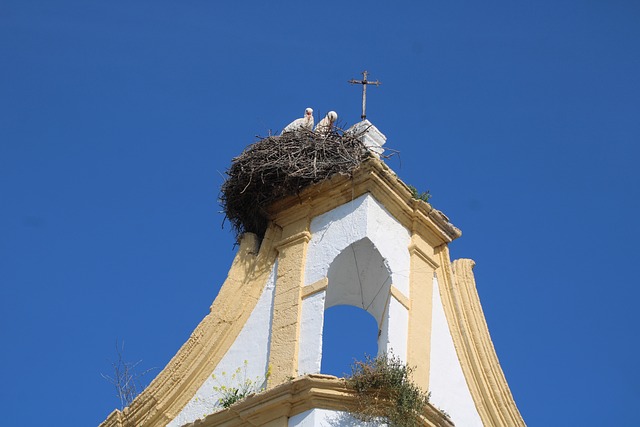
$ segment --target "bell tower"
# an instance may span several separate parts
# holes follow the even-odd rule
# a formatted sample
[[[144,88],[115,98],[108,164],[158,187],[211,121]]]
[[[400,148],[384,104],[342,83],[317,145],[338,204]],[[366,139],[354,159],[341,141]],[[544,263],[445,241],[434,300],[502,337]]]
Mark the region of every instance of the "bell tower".
[[[391,353],[414,368],[413,380],[421,389],[431,391],[431,402],[421,419],[424,426],[524,426],[495,354],[476,291],[471,260],[450,261],[448,245],[462,234],[446,216],[428,203],[414,198],[414,194],[379,157],[385,137],[366,119],[354,126],[364,149],[373,152],[349,174],[336,173],[270,204],[266,211],[267,225],[262,238],[247,232],[241,238],[238,252],[225,282],[207,315],[168,365],[128,409],[113,412],[102,426],[263,426],[304,426],[351,425],[348,407],[353,394],[340,379],[322,374],[324,310],[337,305],[351,305],[367,311],[376,321],[378,329],[378,354]],[[223,409],[220,405],[220,386],[234,387],[230,372],[242,372],[245,379],[260,379],[262,391]]]

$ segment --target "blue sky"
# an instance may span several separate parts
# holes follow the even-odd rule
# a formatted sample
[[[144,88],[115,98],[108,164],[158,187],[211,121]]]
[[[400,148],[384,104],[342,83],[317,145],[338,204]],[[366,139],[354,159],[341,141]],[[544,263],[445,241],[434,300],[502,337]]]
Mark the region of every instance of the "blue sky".
[[[108,373],[117,339],[126,342],[125,355],[145,368],[164,366],[208,311],[234,257],[233,236],[217,204],[218,191],[231,159],[258,136],[277,131],[312,106],[317,116],[334,109],[347,126],[360,120],[360,89],[346,83],[365,69],[383,85],[369,90],[368,117],[388,138],[387,146],[401,153],[387,162],[406,183],[431,192],[433,205],[447,214],[464,235],[450,246],[452,258],[473,258],[480,297],[501,364],[522,415],[529,426],[578,425],[636,425],[640,395],[638,297],[640,90],[640,6],[633,1],[341,2],[86,1],[3,1],[0,5],[0,337],[4,346],[0,354],[2,424],[41,425],[42,418],[63,426],[98,425],[118,403],[111,388],[99,374]]]

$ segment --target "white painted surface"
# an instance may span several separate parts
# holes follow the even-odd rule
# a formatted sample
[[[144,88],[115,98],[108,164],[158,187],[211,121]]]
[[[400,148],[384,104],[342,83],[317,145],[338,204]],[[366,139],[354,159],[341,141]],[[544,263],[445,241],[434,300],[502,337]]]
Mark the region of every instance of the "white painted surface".
[[[298,375],[304,375],[310,373],[319,373],[321,368],[323,328],[326,291],[322,291],[305,298],[302,303],[302,309],[299,350],[298,363]]]
[[[392,353],[405,363],[407,362],[408,332],[408,322],[409,314],[407,309],[392,296],[390,296],[388,314],[386,317],[386,326],[380,336],[378,346],[378,354],[387,353]]]
[[[268,368],[268,364],[274,290],[275,286],[275,273],[277,269],[277,261],[267,281],[264,291],[252,313],[235,341],[212,373],[216,378],[209,376],[196,393],[174,420],[169,423],[166,427],[178,427],[204,417],[220,409],[218,403],[220,396],[213,388],[223,385],[235,387],[246,379],[258,382],[264,380]],[[243,368],[240,378],[231,381],[231,375],[239,368]],[[244,372],[244,364],[246,360],[246,376]]]
[[[388,352],[391,346],[390,344],[389,329],[389,315],[384,315],[379,328],[378,347],[378,351],[377,355],[379,356],[384,354]],[[393,298],[390,294],[389,299]]]
[[[354,427],[367,425],[373,427],[373,424],[369,423],[364,423],[357,420],[346,412],[323,409],[311,409],[289,418],[288,427]],[[376,424],[376,426],[386,426],[386,424]]]
[[[362,133],[360,140],[367,148],[378,157],[385,151],[382,147],[386,142],[386,136],[379,131],[369,120],[365,119],[360,122],[352,126],[347,132],[357,134]]]
[[[338,305],[350,305],[365,309],[374,317],[379,326],[386,310],[388,297],[391,285],[391,274],[387,263],[382,257],[380,253],[368,237],[366,237],[353,243],[343,250],[333,261],[328,271],[328,287],[325,308],[329,308]]]
[[[431,351],[430,380],[431,404],[447,412],[456,426],[472,427],[482,426],[482,422],[475,406],[461,367],[446,318],[441,298],[437,279],[434,276],[433,288],[432,336]]]
[[[379,252],[388,265],[391,272],[391,283],[405,295],[409,297],[409,270],[410,266],[408,248],[410,241],[410,233],[371,195],[367,193],[351,201],[313,219],[310,226],[312,237],[309,243],[308,248],[305,272],[305,284],[308,285],[328,276],[328,269],[334,259],[346,248],[353,243],[367,237]]]
[[[322,330],[324,318],[324,309],[339,305],[350,305],[365,309],[375,318],[381,331],[378,346],[379,352],[391,349],[401,360],[406,360],[408,317],[407,309],[390,296],[390,288],[392,284],[408,297],[409,293],[408,279],[410,262],[408,249],[410,234],[371,194],[366,194],[313,219],[310,228],[312,236],[308,246],[305,270],[305,284],[312,284],[326,277],[329,281],[327,290],[303,300],[301,319],[301,337],[298,356],[299,374],[320,372],[322,352]]]

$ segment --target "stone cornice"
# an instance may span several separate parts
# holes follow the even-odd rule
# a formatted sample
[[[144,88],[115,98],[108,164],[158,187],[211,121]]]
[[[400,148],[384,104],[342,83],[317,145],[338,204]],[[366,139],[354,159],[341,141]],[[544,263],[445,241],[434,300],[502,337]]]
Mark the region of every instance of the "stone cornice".
[[[410,190],[386,164],[376,158],[369,158],[354,171],[351,177],[343,174],[336,174],[326,180],[303,189],[298,195],[285,198],[276,202],[269,207],[268,211],[271,218],[278,226],[284,227],[306,215],[312,218],[350,201],[366,193],[371,193],[397,219],[409,230],[419,233],[436,246],[449,242],[461,236],[461,231],[453,225],[443,213],[433,208],[429,203],[414,199]]]
[[[302,231],[279,241],[275,246],[279,250],[285,247],[301,242],[308,243],[311,238],[311,234],[307,231]]]
[[[206,427],[223,426],[227,427],[246,426],[278,425],[287,426],[286,418],[314,408],[326,409],[347,412],[354,409],[356,399],[353,391],[347,388],[344,380],[330,375],[313,374],[297,378],[261,393],[250,396],[227,409],[219,411],[193,423],[185,425],[184,427]],[[452,427],[453,423],[437,409],[429,404],[426,408],[420,420],[422,426],[435,427]],[[275,423],[284,417],[282,424]]]
[[[425,252],[417,245],[413,243],[409,245],[408,250],[411,255],[416,255],[421,259],[424,261],[433,268],[435,269],[439,267],[438,263],[434,260]]]

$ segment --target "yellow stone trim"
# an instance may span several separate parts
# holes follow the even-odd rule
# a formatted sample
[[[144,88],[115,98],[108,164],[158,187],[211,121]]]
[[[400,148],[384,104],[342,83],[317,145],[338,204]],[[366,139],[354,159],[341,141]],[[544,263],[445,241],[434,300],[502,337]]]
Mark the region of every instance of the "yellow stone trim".
[[[420,235],[413,233],[408,249],[410,256],[410,272],[409,276],[411,305],[412,309],[409,313],[407,359],[408,364],[415,367],[414,380],[422,389],[428,390],[429,386],[432,320],[433,278],[434,271],[439,264],[433,260],[433,249]]]
[[[328,288],[328,278],[325,277],[310,285],[304,286],[302,289],[302,300],[310,296],[319,292],[324,291]]]
[[[280,250],[288,246],[300,243],[301,242],[308,243],[311,239],[311,234],[307,231],[301,231],[282,240],[276,244],[276,249]]]
[[[274,296],[269,355],[269,366],[272,371],[267,383],[270,388],[297,376],[301,311],[302,311],[302,292],[308,244],[312,235],[308,232],[309,218],[303,217],[294,222],[287,224],[283,229],[283,235],[289,236],[278,243],[278,268]]]
[[[349,411],[355,409],[355,397],[354,392],[346,387],[344,380],[328,375],[315,374],[303,376],[256,395],[251,396],[227,409],[219,411],[193,423],[185,425],[184,427],[216,427],[257,426],[288,427],[288,418],[314,408],[342,411]],[[428,404],[420,420],[421,425],[427,427],[453,427],[453,423],[432,405]]]
[[[489,334],[472,273],[473,261],[468,259],[458,260],[450,264],[448,249],[444,244],[439,250],[441,268],[437,272],[442,303],[458,357],[474,402],[484,425],[499,427],[525,426],[502,371]]]
[[[415,243],[411,243],[408,248],[410,255],[417,255],[422,260],[428,264],[434,270],[438,268],[439,264],[432,257],[428,255],[426,251],[422,249]]]
[[[402,305],[408,310],[411,310],[411,303],[410,299],[401,292],[398,288],[393,285],[391,285],[390,290],[391,296],[392,296]]]
[[[425,202],[414,199],[410,190],[387,165],[375,158],[371,158],[366,161],[353,173],[353,177],[337,174],[327,180],[302,190],[300,194],[283,199],[274,203],[268,210],[273,221],[281,227],[285,227],[290,223],[299,221],[305,215],[312,218],[353,200],[369,192],[405,227],[422,235],[435,246],[450,242],[461,235],[461,231],[451,224],[446,216]]]
[[[280,239],[281,229],[271,226],[267,231],[259,249],[257,236],[247,233],[242,237],[239,248],[228,275],[211,307],[211,311],[200,323],[189,338],[167,365],[141,394],[125,410],[112,412],[100,427],[164,427],[181,411],[212,372],[237,337],[255,307],[273,268],[277,254],[273,242]]]
[[[123,425],[123,414],[120,410],[116,409],[117,410],[114,410],[100,426],[101,427],[118,427]]]

